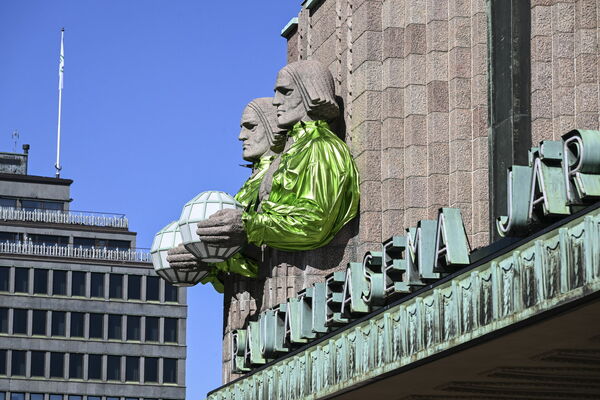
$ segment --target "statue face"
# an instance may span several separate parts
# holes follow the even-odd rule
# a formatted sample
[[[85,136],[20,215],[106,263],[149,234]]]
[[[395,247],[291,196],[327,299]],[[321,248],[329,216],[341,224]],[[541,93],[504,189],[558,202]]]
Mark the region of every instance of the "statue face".
[[[242,115],[240,126],[242,127],[238,138],[242,143],[242,156],[244,160],[252,162],[258,161],[261,157],[270,150],[270,146],[267,135],[266,129],[260,122],[259,117],[253,109],[246,107]]]
[[[278,75],[275,88],[275,93],[273,101],[273,105],[277,107],[277,114],[278,126],[281,128],[290,128],[296,123],[307,117],[307,111],[300,92],[289,73],[283,70],[281,70]]]

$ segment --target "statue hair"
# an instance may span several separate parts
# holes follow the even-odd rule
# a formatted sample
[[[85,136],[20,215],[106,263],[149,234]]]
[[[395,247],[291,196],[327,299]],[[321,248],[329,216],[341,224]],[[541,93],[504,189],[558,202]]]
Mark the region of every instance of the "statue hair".
[[[312,118],[316,120],[321,120],[330,121],[335,119],[339,116],[340,110],[336,101],[334,80],[332,75],[328,68],[324,66],[321,62],[313,60],[303,60],[290,63],[281,69],[290,75],[302,94],[302,98],[308,114]]]

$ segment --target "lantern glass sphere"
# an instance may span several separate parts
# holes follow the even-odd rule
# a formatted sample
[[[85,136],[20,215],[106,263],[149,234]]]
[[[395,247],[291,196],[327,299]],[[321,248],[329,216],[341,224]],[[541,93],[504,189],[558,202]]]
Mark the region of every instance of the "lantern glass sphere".
[[[208,263],[220,262],[225,260],[240,250],[241,246],[227,247],[217,247],[205,244],[200,239],[196,233],[197,223],[208,218],[217,211],[224,209],[243,209],[242,205],[236,201],[233,197],[226,193],[218,191],[206,191],[197,195],[184,206],[179,221],[179,226],[184,246],[189,251],[202,261]]]
[[[173,221],[157,233],[154,238],[151,249],[152,262],[156,273],[167,282],[175,286],[179,286],[184,287],[193,286],[200,282],[209,272],[199,268],[181,270],[172,269],[166,259],[168,251],[182,243],[181,234],[179,230],[178,221]]]

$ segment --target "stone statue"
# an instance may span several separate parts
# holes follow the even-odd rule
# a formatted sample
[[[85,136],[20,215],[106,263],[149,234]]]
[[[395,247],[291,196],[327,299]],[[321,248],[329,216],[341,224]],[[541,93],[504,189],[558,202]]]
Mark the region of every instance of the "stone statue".
[[[276,108],[272,105],[273,98],[258,98],[251,101],[243,111],[240,124],[241,130],[238,138],[242,143],[242,159],[252,163],[252,174],[235,196],[236,200],[246,207],[256,207],[259,198],[258,193],[262,181],[276,154],[281,152],[285,143],[284,131],[277,126],[277,119]],[[222,283],[217,275],[222,272],[232,272],[249,277],[256,277],[257,267],[253,260],[242,255],[235,255],[224,263],[210,264],[203,263],[197,259],[181,245],[171,250],[167,259],[172,268],[178,269],[191,268],[209,269],[211,273],[203,283],[212,282],[216,289],[222,292]]]
[[[198,223],[197,233],[204,242],[218,246],[235,246],[248,242],[257,246],[266,245],[279,250],[308,250],[318,248],[330,242],[338,231],[357,214],[359,199],[359,186],[357,170],[346,144],[329,129],[328,122],[337,117],[339,112],[335,97],[333,77],[327,68],[317,61],[298,61],[281,68],[277,78],[273,103],[277,110],[277,127],[287,130],[287,140],[282,154],[271,166],[262,183],[260,203],[243,211],[229,209],[219,211],[206,220]]]

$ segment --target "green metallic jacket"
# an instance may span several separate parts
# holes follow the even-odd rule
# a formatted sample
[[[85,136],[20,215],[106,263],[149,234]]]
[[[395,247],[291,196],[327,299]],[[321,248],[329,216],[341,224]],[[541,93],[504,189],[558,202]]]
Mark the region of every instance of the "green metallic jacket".
[[[325,121],[298,122],[288,134],[294,141],[287,151],[281,155],[281,163],[274,173],[271,191],[267,199],[261,202],[261,212],[257,211],[253,208],[247,208],[242,217],[249,243],[259,246],[265,244],[271,247],[284,250],[309,250],[321,247],[329,243],[344,225],[356,216],[360,199],[358,172],[346,144],[333,133]]]

